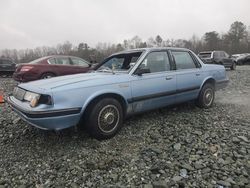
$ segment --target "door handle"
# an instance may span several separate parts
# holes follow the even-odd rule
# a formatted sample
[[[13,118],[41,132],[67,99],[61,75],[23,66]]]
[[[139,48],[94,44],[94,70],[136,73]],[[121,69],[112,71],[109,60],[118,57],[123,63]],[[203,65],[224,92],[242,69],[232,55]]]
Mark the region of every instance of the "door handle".
[[[196,73],[196,76],[200,76],[200,73]]]
[[[166,79],[166,80],[170,80],[174,78],[172,77],[167,76]]]

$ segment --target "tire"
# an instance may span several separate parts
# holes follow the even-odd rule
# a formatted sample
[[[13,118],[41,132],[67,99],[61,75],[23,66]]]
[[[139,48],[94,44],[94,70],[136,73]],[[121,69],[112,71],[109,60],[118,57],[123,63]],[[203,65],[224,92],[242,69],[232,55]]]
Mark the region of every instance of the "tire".
[[[85,122],[87,130],[88,131],[90,135],[99,140],[103,139],[107,139],[113,137],[120,129],[123,122],[123,110],[121,105],[116,99],[110,98],[103,98],[98,101],[92,105],[90,107],[85,115],[86,122]]]
[[[48,79],[56,76],[52,73],[44,73],[43,75],[42,73],[41,79]]]
[[[230,68],[231,70],[235,70],[236,68],[236,63],[234,62]]]
[[[198,98],[196,102],[197,106],[201,107],[202,108],[210,108],[213,104],[215,96],[215,90],[214,85],[210,83],[206,83],[202,88],[199,94]]]

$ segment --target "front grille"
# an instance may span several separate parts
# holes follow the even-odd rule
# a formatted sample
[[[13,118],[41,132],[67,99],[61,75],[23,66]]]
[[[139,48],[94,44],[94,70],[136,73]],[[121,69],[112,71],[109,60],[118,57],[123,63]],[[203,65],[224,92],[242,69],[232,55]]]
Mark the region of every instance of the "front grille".
[[[13,96],[17,99],[22,101],[24,98],[25,93],[26,91],[25,90],[18,87],[15,87],[13,92]]]

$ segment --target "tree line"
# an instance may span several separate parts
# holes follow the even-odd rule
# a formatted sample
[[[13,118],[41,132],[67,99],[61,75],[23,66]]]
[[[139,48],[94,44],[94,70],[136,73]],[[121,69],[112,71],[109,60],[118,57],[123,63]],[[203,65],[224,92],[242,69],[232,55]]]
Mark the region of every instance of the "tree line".
[[[243,23],[239,21],[234,21],[236,22],[232,23],[228,32],[220,34],[216,31],[207,32],[200,38],[194,34],[189,40],[181,39],[163,39],[159,34],[155,37],[150,37],[148,40],[144,41],[138,36],[134,36],[133,38],[124,40],[122,43],[115,44],[105,43],[98,43],[94,48],[89,46],[87,43],[82,42],[77,45],[74,45],[68,41],[65,42],[54,47],[45,46],[32,49],[24,49],[20,50],[12,49],[5,49],[0,52],[1,56],[13,59],[16,63],[25,63],[44,56],[53,55],[70,55],[80,57],[87,60],[91,62],[100,62],[106,57],[116,52],[128,49],[138,48],[153,47],[181,47],[190,49],[197,53],[201,51],[218,50],[223,50],[229,53],[229,54],[244,53],[250,52],[250,27],[248,27]]]

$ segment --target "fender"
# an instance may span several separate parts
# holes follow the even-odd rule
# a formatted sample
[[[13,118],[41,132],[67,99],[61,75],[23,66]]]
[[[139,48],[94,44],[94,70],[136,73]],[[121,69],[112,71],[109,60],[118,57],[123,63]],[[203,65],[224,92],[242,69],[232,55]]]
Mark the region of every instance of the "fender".
[[[217,81],[213,78],[215,77],[210,76],[206,76],[208,77],[205,77],[200,87],[200,91],[201,89],[207,80],[212,79],[213,79],[214,83]]]
[[[80,113],[82,116],[86,108],[90,103],[93,100],[99,96],[106,94],[114,94],[118,95],[122,97],[126,103],[127,107],[128,105],[128,103],[126,99],[128,97],[126,97],[120,92],[116,90],[112,90],[108,89],[109,90],[102,90],[98,91],[93,94],[85,101]]]

